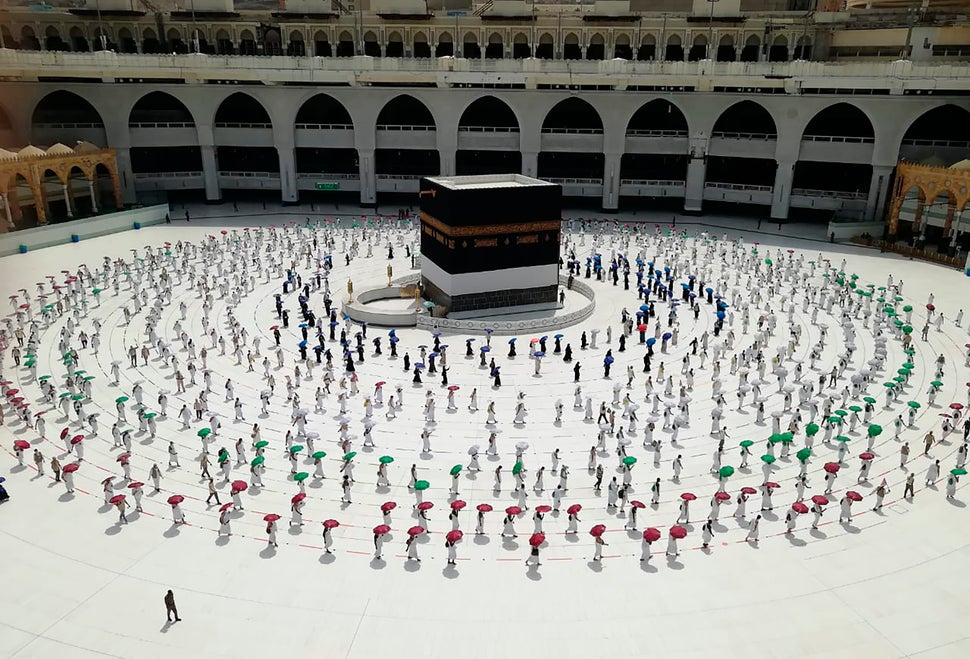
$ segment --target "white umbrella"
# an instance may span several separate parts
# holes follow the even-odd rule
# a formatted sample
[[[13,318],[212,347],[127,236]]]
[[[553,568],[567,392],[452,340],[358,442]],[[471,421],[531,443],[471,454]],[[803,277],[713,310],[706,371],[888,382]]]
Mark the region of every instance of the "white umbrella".
[[[314,440],[319,438],[319,433],[315,431],[308,431],[304,436],[308,439],[314,439]]]
[[[631,440],[627,437],[624,437],[618,440],[618,444],[621,446],[628,446],[631,444]]]
[[[529,448],[529,444],[528,443],[524,441],[519,441],[521,442],[516,443],[515,448],[518,450],[523,451],[528,449]]]
[[[478,453],[479,453],[480,446],[476,444],[469,447],[468,451],[467,451],[469,455],[474,455]]]

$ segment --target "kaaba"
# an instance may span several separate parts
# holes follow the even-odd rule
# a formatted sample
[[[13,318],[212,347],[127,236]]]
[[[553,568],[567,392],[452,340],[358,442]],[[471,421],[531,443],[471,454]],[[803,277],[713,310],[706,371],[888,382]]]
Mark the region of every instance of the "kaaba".
[[[517,174],[488,175],[422,178],[420,187],[422,278],[425,299],[445,309],[448,316],[462,318],[554,308],[557,304],[559,247],[561,226],[561,186]]]

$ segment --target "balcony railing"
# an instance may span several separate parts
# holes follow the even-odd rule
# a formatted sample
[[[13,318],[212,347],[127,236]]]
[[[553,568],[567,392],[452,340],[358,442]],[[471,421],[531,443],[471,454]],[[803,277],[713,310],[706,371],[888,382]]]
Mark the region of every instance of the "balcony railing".
[[[129,122],[129,128],[149,128],[153,129],[158,128],[194,128],[195,126],[194,122]]]
[[[604,131],[602,128],[579,128],[557,127],[547,128],[543,127],[540,132],[543,134],[572,134],[595,135],[602,135]]]
[[[405,181],[418,180],[426,176],[435,176],[431,174],[376,174],[376,179],[381,180],[398,180]]]
[[[353,124],[329,124],[307,123],[298,123],[294,126],[299,130],[353,130]]]
[[[360,176],[357,174],[339,173],[318,172],[299,172],[296,177],[300,180],[315,180],[319,179],[336,180],[357,180]]]
[[[716,131],[712,133],[712,137],[716,138],[749,140],[772,141],[777,139],[777,134],[742,132]]]
[[[970,141],[948,140],[924,139],[902,139],[902,145],[907,146],[923,146],[936,147],[959,148],[970,148]]]
[[[603,178],[578,178],[568,177],[564,178],[556,177],[541,177],[545,180],[552,183],[556,183],[562,185],[603,185]]]
[[[866,200],[868,197],[867,193],[832,190],[815,189],[793,188],[791,195],[812,197],[835,198],[845,200]]]
[[[142,179],[165,178],[181,178],[198,177],[203,175],[203,171],[178,171],[176,172],[145,172],[135,173],[134,176],[136,180]]]
[[[93,122],[51,122],[47,123],[39,123],[34,125],[35,128],[40,130],[49,129],[103,129],[104,127],[103,123]]]
[[[803,135],[803,141],[819,142],[842,143],[853,143],[870,144],[874,143],[874,137],[843,136],[821,135]]]
[[[433,125],[409,125],[387,124],[378,124],[376,127],[377,130],[405,132],[434,132],[437,128]]]
[[[260,122],[215,122],[215,128],[225,128],[236,129],[240,128],[253,129],[272,129],[272,123]]]
[[[681,187],[685,186],[685,180],[662,180],[640,179],[621,179],[620,184],[645,187]]]
[[[262,172],[240,171],[219,171],[219,177],[246,178],[279,178],[280,176],[279,172]]]
[[[519,127],[504,126],[459,126],[459,132],[493,133],[519,133]]]
[[[749,192],[773,192],[773,186],[746,184],[742,184],[715,182],[705,182],[705,188],[710,189],[714,189]]]
[[[631,129],[626,130],[626,137],[652,137],[675,138],[685,138],[689,135],[687,131],[673,130]]]

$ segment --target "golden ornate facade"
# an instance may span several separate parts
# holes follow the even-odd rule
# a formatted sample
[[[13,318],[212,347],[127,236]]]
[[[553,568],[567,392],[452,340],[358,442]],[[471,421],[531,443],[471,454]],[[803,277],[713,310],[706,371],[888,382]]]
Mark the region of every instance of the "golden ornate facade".
[[[964,160],[952,167],[941,167],[902,162],[898,163],[889,220],[889,236],[896,236],[900,212],[907,194],[914,188],[919,192],[918,202],[912,231],[914,235],[919,235],[924,206],[931,205],[940,195],[946,195],[948,199],[947,215],[943,230],[943,237],[949,237],[955,215],[965,209],[970,198],[970,169],[962,167]]]

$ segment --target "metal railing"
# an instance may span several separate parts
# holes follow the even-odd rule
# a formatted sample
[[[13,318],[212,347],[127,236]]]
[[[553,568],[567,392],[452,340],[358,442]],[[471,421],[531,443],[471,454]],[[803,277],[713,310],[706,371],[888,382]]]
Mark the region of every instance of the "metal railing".
[[[600,135],[604,133],[603,128],[569,128],[563,127],[547,128],[543,127],[540,132],[543,134],[572,134],[595,135]]]
[[[204,173],[201,171],[180,171],[178,172],[142,172],[134,174],[135,179],[170,178],[180,178],[201,177]]]
[[[298,180],[318,179],[337,180],[357,180],[360,176],[356,174],[339,173],[319,172],[300,172],[296,174]]]
[[[857,143],[870,144],[874,143],[874,137],[868,137],[844,136],[822,135],[803,135],[802,141],[839,143]]]
[[[715,138],[734,139],[757,140],[766,141],[772,141],[777,139],[777,134],[760,133],[740,132],[714,131],[711,136]]]
[[[924,139],[902,139],[902,145],[907,146],[919,146],[942,147],[970,148],[970,141],[948,140]]]
[[[687,183],[683,180],[661,180],[639,179],[620,179],[620,185],[646,186],[649,187],[684,187]]]
[[[104,129],[104,123],[90,122],[51,122],[49,123],[38,123],[33,125],[37,129]]]
[[[241,128],[266,129],[272,129],[272,123],[262,122],[215,122],[215,128],[228,128],[232,129]]]
[[[518,133],[520,129],[516,126],[514,127],[508,126],[459,126],[458,131],[463,132],[490,133]]]
[[[376,127],[377,130],[405,132],[433,132],[436,130],[436,126],[432,125],[408,125],[386,124],[378,124]]]
[[[845,200],[865,200],[869,197],[866,193],[845,191],[817,189],[794,188],[791,192],[792,195],[814,197],[835,198]]]
[[[543,177],[544,180],[562,185],[603,185],[603,178],[586,178],[564,177],[566,178],[558,177]]]
[[[353,130],[353,124],[328,124],[306,123],[298,123],[294,126],[299,130]]]
[[[631,129],[626,130],[626,137],[653,137],[676,138],[685,138],[689,135],[687,131],[673,130]]]
[[[750,192],[773,192],[773,186],[756,185],[748,184],[740,184],[717,182],[705,182],[705,189],[713,189],[728,190]]]
[[[194,122],[129,122],[129,128],[194,128],[195,126]]]
[[[430,174],[423,174],[419,175],[411,174],[377,174],[375,179],[382,180],[401,180],[405,181],[418,180],[426,176],[434,176]]]
[[[279,178],[280,174],[277,172],[262,172],[240,171],[219,171],[219,177],[246,178]]]

